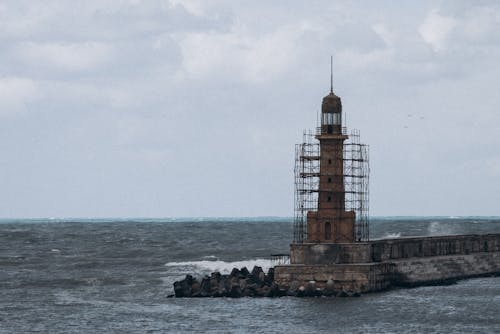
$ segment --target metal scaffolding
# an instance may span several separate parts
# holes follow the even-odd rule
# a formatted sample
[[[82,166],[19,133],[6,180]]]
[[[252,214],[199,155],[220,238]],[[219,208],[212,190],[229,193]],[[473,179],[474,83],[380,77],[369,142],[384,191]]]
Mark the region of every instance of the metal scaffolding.
[[[369,149],[368,145],[360,143],[360,134],[358,130],[353,130],[343,145],[343,173],[345,200],[345,211],[355,211],[355,241],[369,241]],[[304,243],[307,239],[307,213],[317,211],[320,174],[320,145],[316,137],[319,133],[317,129],[314,134],[312,131],[303,131],[303,142],[295,146],[295,186],[294,199],[295,205],[293,233],[294,243]],[[342,133],[347,134],[346,128],[342,128]]]
[[[355,224],[355,240],[360,241],[369,241],[369,174],[370,170],[369,165],[369,149],[368,145],[360,143],[360,134],[359,130],[353,129],[348,140],[344,143],[343,160],[344,173],[345,201],[346,211],[354,211],[356,215]]]
[[[295,145],[295,166],[294,170],[295,178],[295,185],[294,200],[295,204],[294,225],[293,231],[295,243],[303,243],[307,238],[307,211],[316,211],[318,204],[318,193],[320,166],[319,162],[320,156],[320,148],[319,143],[315,138],[315,133],[309,130],[303,132],[303,143]]]

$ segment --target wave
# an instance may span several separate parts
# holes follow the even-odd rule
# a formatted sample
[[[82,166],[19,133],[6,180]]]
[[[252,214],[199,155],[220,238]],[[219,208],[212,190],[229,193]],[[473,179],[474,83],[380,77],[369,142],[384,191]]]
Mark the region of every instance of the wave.
[[[252,259],[248,260],[229,262],[218,260],[184,261],[186,262],[170,262],[165,264],[165,266],[170,267],[187,267],[196,271],[209,272],[219,272],[223,274],[229,274],[234,267],[240,269],[244,267],[251,271],[254,266],[258,266],[262,267],[263,271],[267,272],[269,268],[273,267],[272,261],[268,259]]]
[[[401,233],[399,232],[395,232],[397,233],[388,233],[381,237],[380,239],[388,239],[399,238],[401,237]]]
[[[450,235],[454,233],[454,231],[452,227],[444,222],[435,221],[431,221],[428,227],[428,231],[429,235],[433,236],[442,235]]]

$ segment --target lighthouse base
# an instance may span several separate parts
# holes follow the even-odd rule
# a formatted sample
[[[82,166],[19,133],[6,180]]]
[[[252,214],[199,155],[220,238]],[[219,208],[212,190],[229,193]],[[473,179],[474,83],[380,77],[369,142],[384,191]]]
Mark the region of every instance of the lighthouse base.
[[[311,244],[291,244],[291,264],[275,267],[274,278],[276,283],[285,289],[296,286],[307,286],[312,280],[319,289],[327,288],[342,291],[370,292],[383,290],[395,286],[412,286],[447,283],[466,278],[500,274],[500,234],[489,234],[485,235],[465,235],[433,237],[388,239],[361,243],[341,244],[327,244],[321,243]]]

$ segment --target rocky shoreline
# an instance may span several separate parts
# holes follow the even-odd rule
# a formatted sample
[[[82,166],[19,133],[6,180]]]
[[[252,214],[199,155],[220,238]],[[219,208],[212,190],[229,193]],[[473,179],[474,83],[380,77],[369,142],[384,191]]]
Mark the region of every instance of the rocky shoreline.
[[[360,296],[360,292],[350,291],[335,291],[333,281],[329,280],[324,288],[317,287],[316,281],[309,281],[306,286],[301,285],[297,282],[292,282],[291,287],[280,287],[274,281],[274,268],[270,268],[267,274],[258,266],[256,266],[250,271],[245,267],[240,269],[234,268],[229,275],[224,275],[218,272],[214,272],[209,276],[205,276],[199,280],[191,275],[186,275],[185,279],[174,282],[174,294],[168,297],[186,298],[209,297],[227,297],[231,298],[252,297],[281,297],[285,296],[302,297],[356,297]]]

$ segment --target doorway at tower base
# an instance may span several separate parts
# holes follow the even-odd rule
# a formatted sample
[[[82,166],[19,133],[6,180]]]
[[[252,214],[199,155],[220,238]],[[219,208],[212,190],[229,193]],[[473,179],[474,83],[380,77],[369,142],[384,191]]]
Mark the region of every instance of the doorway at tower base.
[[[343,211],[340,215],[337,209],[327,210],[329,209],[323,209],[320,213],[316,211],[309,211],[307,214],[307,238],[308,242],[344,243],[351,243],[355,241],[355,211]]]

